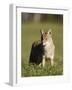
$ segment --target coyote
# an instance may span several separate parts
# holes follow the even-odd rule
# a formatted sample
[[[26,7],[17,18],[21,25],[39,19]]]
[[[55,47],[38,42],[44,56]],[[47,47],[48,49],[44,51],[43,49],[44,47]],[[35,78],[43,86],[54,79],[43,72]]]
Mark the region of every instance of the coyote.
[[[39,65],[43,64],[42,65],[44,68],[45,64],[46,59],[50,59],[51,60],[51,64],[53,67],[54,63],[54,56],[55,50],[55,46],[53,42],[52,36],[52,32],[50,28],[47,32],[45,32],[42,30],[40,31],[41,35],[41,40],[40,40],[33,42],[31,50],[29,62],[32,63],[34,63]]]

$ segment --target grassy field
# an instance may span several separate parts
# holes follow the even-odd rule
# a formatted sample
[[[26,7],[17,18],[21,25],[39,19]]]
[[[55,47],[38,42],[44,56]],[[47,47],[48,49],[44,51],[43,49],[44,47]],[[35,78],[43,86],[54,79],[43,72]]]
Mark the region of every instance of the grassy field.
[[[21,44],[22,45],[21,52],[22,53],[21,60],[21,73],[22,77],[35,76],[47,76],[58,75],[62,75],[63,73],[63,24],[61,21],[60,23],[56,22],[51,22],[47,23],[49,22],[43,23],[36,23],[30,22],[32,23],[26,23],[22,24],[22,33],[21,37],[22,35],[21,39],[22,37],[21,41],[22,39]],[[51,63],[46,63],[45,67],[44,68],[40,66],[34,65],[29,65],[29,58],[30,54],[31,46],[34,41],[40,40],[40,29],[44,29],[46,32],[49,28],[53,29],[52,30],[52,36],[55,46],[55,55],[54,62],[55,62],[53,67],[49,64]]]

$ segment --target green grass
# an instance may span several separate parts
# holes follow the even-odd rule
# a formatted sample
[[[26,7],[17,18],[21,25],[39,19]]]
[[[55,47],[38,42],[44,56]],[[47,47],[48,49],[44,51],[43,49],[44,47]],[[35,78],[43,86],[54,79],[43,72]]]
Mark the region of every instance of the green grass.
[[[63,26],[62,22],[58,23],[59,22],[53,22],[39,23],[35,23],[31,22],[33,23],[26,23],[22,24],[22,30],[21,35],[22,33],[21,37],[22,35],[21,39],[22,37],[21,41],[22,39],[21,44],[22,45],[21,48],[22,46],[21,51],[22,54],[21,59],[21,63],[22,61],[21,66],[21,73],[22,77],[35,76],[47,76],[58,75],[62,75],[63,73]],[[52,35],[53,41],[55,45],[55,55],[54,62],[55,62],[53,67],[49,64],[51,63],[46,63],[45,67],[34,65],[29,65],[29,58],[30,54],[31,46],[34,41],[40,40],[40,29],[44,29],[46,32],[49,28],[53,29],[52,30]]]

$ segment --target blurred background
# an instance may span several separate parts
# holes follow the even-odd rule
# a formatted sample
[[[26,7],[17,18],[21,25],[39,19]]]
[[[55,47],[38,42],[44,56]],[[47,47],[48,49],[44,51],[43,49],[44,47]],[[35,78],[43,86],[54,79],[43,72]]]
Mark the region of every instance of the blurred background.
[[[42,76],[57,75],[63,75],[63,15],[53,14],[48,14],[32,13],[23,13],[25,12],[21,13],[21,62],[22,60],[21,67],[21,73],[22,77],[27,76],[25,77],[30,76]],[[52,38],[55,45],[55,50],[54,65],[53,69],[50,64],[51,63],[47,63],[47,64],[44,68],[36,66],[37,65],[29,65],[29,59],[32,43],[35,41],[40,40],[40,30],[43,29],[45,31],[49,31],[47,30],[52,29]]]
[[[52,21],[57,22],[58,20],[58,18],[61,23],[63,19],[62,20],[63,16],[61,15],[49,14],[45,14],[33,13],[22,13],[22,23],[29,22],[54,22]]]

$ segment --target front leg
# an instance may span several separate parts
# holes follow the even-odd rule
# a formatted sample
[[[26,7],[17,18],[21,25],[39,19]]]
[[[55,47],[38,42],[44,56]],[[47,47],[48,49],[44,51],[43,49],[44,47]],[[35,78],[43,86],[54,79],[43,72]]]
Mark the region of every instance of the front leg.
[[[52,58],[51,60],[51,66],[55,65],[54,64],[54,60]]]
[[[51,57],[51,66],[55,65],[54,64],[54,53]]]
[[[42,60],[42,64],[44,68],[45,65],[45,56],[43,55]]]

